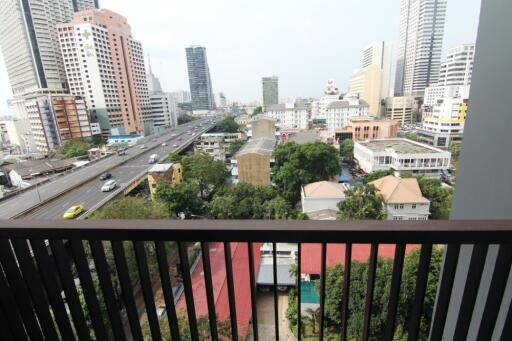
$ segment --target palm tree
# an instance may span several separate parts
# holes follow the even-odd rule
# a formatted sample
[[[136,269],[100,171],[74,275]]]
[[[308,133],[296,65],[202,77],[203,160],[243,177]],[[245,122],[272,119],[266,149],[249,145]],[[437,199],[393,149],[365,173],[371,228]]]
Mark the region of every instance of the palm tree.
[[[307,310],[306,308],[306,316],[304,316],[305,321],[310,324],[312,325],[312,332],[313,334],[317,334],[316,330],[316,326],[320,318],[320,308],[318,308],[314,310],[312,308],[308,308]]]

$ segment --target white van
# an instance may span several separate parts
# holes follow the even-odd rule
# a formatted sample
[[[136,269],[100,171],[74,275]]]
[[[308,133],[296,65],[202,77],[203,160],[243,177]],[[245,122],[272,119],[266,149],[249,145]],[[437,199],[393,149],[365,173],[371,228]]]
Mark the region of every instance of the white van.
[[[158,160],[158,156],[157,154],[153,154],[149,157],[149,161],[147,161],[151,164],[156,163]]]

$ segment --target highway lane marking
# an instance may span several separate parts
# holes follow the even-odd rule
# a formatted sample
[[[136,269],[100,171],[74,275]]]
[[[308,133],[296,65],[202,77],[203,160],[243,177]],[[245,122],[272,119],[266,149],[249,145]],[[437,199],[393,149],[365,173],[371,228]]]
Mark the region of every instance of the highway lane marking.
[[[65,202],[62,206],[63,208],[69,205],[69,201]]]

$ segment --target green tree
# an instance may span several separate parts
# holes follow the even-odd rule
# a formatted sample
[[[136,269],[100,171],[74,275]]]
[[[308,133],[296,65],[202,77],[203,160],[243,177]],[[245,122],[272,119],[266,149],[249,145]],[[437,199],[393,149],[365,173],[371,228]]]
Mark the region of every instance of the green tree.
[[[262,113],[263,111],[263,110],[262,106],[257,106],[253,111],[252,116],[254,116]]]
[[[181,154],[177,153],[173,152],[175,153],[170,153],[165,159],[165,161],[172,162],[177,162],[179,163],[183,157]]]
[[[74,138],[65,142],[62,146],[61,149],[66,158],[70,158],[87,155],[89,150],[92,146],[91,142],[87,139],[83,137]]]
[[[340,142],[340,156],[347,160],[351,160],[353,159],[354,149],[354,141],[351,139],[346,139]]]
[[[416,132],[410,132],[408,133],[407,133],[405,137],[410,140],[415,141],[419,141],[419,140],[418,136]]]
[[[229,155],[233,156],[243,146],[245,142],[243,140],[237,139],[229,144],[227,151]]]
[[[430,219],[449,219],[453,197],[453,188],[443,187],[441,181],[437,179],[432,179],[424,177],[419,177],[418,182],[422,193],[430,202],[430,213],[431,211]]]
[[[353,188],[346,191],[346,196],[345,200],[338,203],[339,212],[338,215],[338,219],[343,220],[377,219],[378,220],[386,219],[386,214],[383,208],[383,201],[382,196],[378,195],[374,186],[372,185],[360,186],[362,185],[357,185]]]
[[[170,217],[169,213],[165,205],[158,201],[154,202],[149,201],[141,197],[121,197],[110,202],[103,207],[92,214],[89,219],[169,219]]]
[[[334,175],[338,174],[341,168],[339,162],[338,151],[334,147],[321,142],[298,144],[294,142],[289,142],[275,148],[273,155],[275,162],[273,169],[273,180],[280,194],[292,204],[296,202],[300,197],[301,186],[311,182],[331,179]]]
[[[179,116],[177,120],[178,124],[179,125],[183,124],[196,120],[197,118],[192,116],[188,114],[184,114],[180,116]]]
[[[214,191],[218,187],[224,184],[228,176],[228,172],[225,165],[222,161],[215,160],[209,155],[205,153],[192,153],[183,157],[181,162],[182,162],[185,181],[196,182],[199,186],[199,190],[202,198],[206,198],[208,194]]]
[[[343,280],[343,268],[340,263],[336,263],[335,265],[327,269],[325,285],[326,289],[325,294],[325,303],[324,307],[325,321],[328,326],[337,326],[341,325],[341,309],[340,309],[342,300]],[[316,282],[316,289],[320,295],[320,282]]]
[[[180,216],[180,214],[184,214],[186,218],[190,218],[193,215],[202,215],[204,210],[204,202],[199,196],[200,190],[198,184],[196,183],[186,181],[180,184],[176,185],[169,182],[162,181],[157,184],[156,193],[156,197],[167,205],[168,210],[172,216]]]
[[[363,180],[365,184],[369,183],[373,181],[389,175],[393,175],[393,171],[391,170],[379,170],[381,171],[376,171],[369,173],[364,174],[363,176]]]
[[[216,124],[214,128],[214,131],[219,132],[230,133],[234,133],[238,132],[239,126],[235,121],[233,116],[228,116],[221,121]]]

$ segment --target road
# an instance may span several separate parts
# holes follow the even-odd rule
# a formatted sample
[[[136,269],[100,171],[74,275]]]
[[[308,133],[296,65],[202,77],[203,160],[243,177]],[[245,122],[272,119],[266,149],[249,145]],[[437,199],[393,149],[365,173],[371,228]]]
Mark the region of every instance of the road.
[[[149,168],[148,159],[151,154],[158,154],[160,158],[188,143],[188,140],[198,135],[202,131],[209,130],[216,122],[208,123],[213,118],[209,117],[184,124],[158,135],[153,135],[145,138],[127,150],[127,154],[122,156],[115,155],[104,159],[82,169],[70,173],[50,182],[11,198],[0,204],[0,219],[11,219],[24,212],[34,209],[22,217],[30,219],[60,219],[69,206],[77,204],[84,204],[87,210],[102,201],[112,197],[112,193],[106,193],[99,191],[103,182],[98,179],[99,175],[108,170],[120,186],[136,179],[139,174]],[[40,202],[54,197],[60,193],[63,194],[41,206],[35,208]],[[191,135],[187,132],[196,127],[198,128],[195,136]],[[144,149],[139,148],[143,144],[148,147]],[[167,142],[167,146],[162,146],[162,142]],[[83,183],[87,178],[92,180]]]

